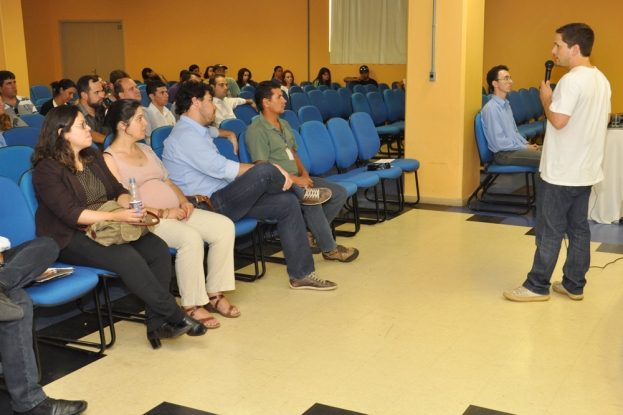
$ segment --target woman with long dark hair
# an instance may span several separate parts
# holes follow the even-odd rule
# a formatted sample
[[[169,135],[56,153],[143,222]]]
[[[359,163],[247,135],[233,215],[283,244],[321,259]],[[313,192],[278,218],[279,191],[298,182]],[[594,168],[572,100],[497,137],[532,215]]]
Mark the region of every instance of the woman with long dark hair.
[[[237,79],[237,83],[240,89],[245,86],[248,85],[252,85],[251,82],[252,74],[250,70],[246,68],[241,68],[238,72]]]
[[[68,105],[71,100],[76,92],[76,84],[72,80],[68,79],[61,79],[60,81],[56,81],[51,84],[53,92],[53,98],[42,105],[40,112],[40,114],[45,116],[52,108],[57,107],[63,105]]]
[[[316,78],[313,82],[313,85],[317,88],[321,85],[325,85],[329,87],[330,89],[331,85],[331,74],[329,69],[325,67],[322,67],[319,72]]]

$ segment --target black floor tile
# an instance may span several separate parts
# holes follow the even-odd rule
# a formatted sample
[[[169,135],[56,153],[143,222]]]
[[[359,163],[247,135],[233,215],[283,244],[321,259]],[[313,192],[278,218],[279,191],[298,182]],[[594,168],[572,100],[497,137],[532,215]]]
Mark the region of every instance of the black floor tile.
[[[216,415],[212,413],[173,404],[166,402],[162,403],[153,409],[145,413],[144,415]]]
[[[365,415],[365,414],[357,412],[347,410],[333,407],[316,403],[303,414],[301,415]]]
[[[493,223],[498,224],[505,220],[507,218],[504,216],[495,216],[481,215],[475,214],[468,218],[467,221],[473,221],[487,223]]]
[[[615,244],[602,243],[597,249],[596,252],[601,252],[617,254],[623,255],[623,245]]]
[[[464,415],[512,415],[512,414],[489,409],[476,406],[470,405],[467,409],[463,414]]]

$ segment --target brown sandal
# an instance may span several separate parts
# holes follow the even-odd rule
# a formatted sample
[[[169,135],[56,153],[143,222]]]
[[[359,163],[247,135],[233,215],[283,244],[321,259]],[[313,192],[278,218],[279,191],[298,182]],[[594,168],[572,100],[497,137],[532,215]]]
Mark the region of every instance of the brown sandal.
[[[233,310],[235,306],[231,304],[226,312],[221,311],[218,307],[219,302],[225,297],[221,294],[214,296],[209,298],[210,302],[205,306],[208,311],[212,312],[216,312],[227,318],[236,318],[240,316],[240,311],[236,314],[232,314],[232,310]],[[211,301],[216,299],[215,305],[212,305]]]
[[[201,319],[197,319],[199,322],[209,329],[215,329],[220,327],[220,322],[218,322],[216,318],[212,317],[206,317],[208,318]],[[201,308],[197,306],[192,306],[190,307],[182,307],[183,311],[188,315],[193,318],[196,313],[196,311]],[[207,325],[206,323],[212,320],[217,321],[218,325]]]

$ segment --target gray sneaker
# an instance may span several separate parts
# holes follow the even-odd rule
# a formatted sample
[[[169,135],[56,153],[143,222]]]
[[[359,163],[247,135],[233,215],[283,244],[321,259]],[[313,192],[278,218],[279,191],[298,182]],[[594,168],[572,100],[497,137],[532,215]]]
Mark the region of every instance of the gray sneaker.
[[[303,197],[299,203],[306,206],[318,205],[324,203],[330,199],[332,195],[331,189],[325,188],[305,188]]]
[[[302,279],[290,279],[289,284],[291,289],[303,290],[303,289],[324,291],[333,290],[337,288],[337,284],[336,283],[318,278],[314,272],[313,272]]]
[[[312,233],[308,231],[307,233],[308,239],[312,254],[318,254],[322,252],[320,248],[317,246],[317,242],[315,238],[313,237]]]
[[[567,291],[564,287],[560,281],[555,281],[552,285],[553,290],[559,293],[566,295],[571,299],[575,301],[579,301],[583,299],[583,294],[572,294]]]
[[[509,300],[519,302],[527,302],[546,301],[550,299],[550,295],[541,295],[533,292],[529,290],[522,286],[515,289],[506,291],[502,294]]]

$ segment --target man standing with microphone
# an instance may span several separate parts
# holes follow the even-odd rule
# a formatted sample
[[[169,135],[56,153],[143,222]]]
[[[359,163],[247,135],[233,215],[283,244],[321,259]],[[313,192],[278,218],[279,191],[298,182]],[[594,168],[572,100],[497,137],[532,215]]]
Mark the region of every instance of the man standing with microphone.
[[[554,291],[566,295],[573,300],[582,300],[584,287],[586,283],[585,275],[590,266],[590,231],[588,221],[588,202],[592,185],[603,180],[602,163],[607,126],[611,109],[611,92],[609,83],[605,76],[589,62],[594,39],[594,32],[587,24],[572,23],[557,29],[552,53],[554,57],[555,65],[570,70],[560,80],[553,93],[548,80],[541,82],[540,97],[548,120],[540,167],[541,178],[537,197],[536,248],[533,266],[522,286],[503,292],[506,298],[513,301],[526,302],[550,300],[550,280],[557,261],[563,237],[568,234],[569,245],[563,271],[562,281],[553,283]]]

